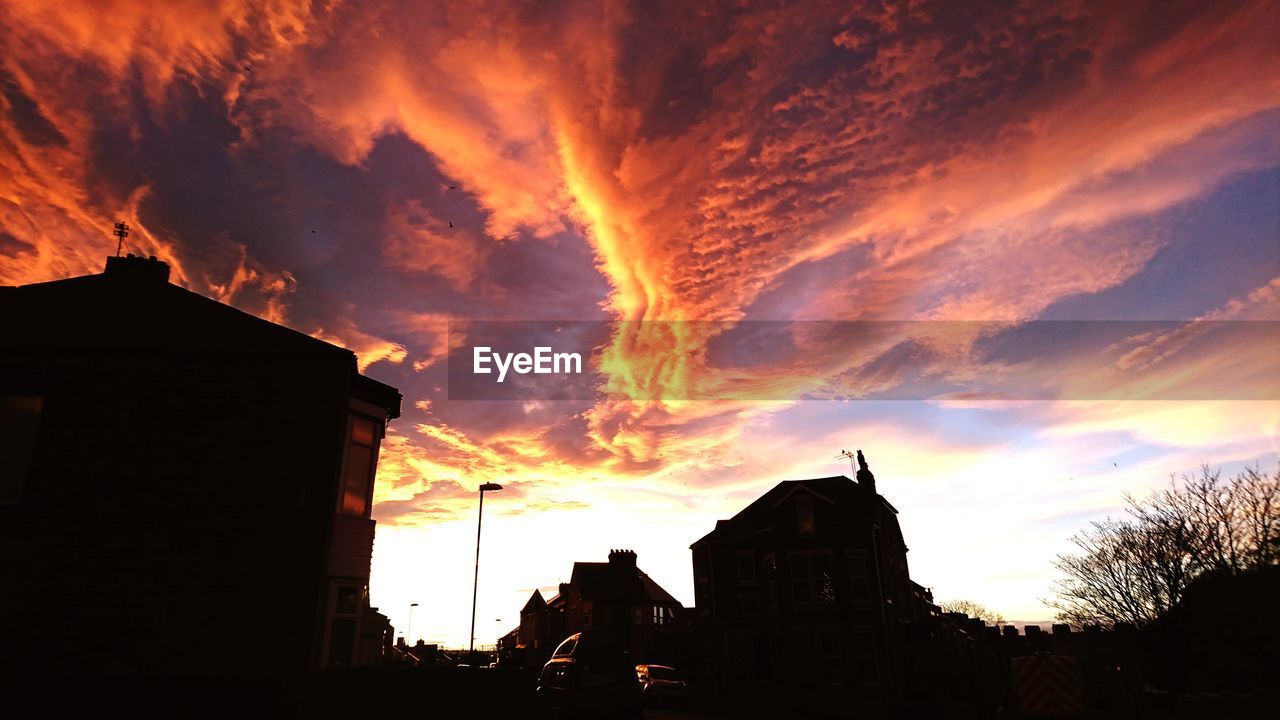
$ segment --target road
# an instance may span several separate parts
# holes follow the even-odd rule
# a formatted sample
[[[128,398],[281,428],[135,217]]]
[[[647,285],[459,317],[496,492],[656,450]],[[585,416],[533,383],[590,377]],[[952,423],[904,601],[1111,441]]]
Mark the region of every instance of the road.
[[[645,720],[707,720],[712,716],[686,709],[676,708],[646,708],[643,716]]]

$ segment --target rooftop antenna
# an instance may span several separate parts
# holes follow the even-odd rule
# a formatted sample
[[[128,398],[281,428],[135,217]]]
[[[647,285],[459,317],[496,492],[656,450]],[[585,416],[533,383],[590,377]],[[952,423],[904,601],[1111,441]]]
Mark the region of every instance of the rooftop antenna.
[[[122,252],[124,240],[129,234],[129,226],[123,221],[114,223],[114,230],[112,234],[118,238],[118,243],[116,257],[120,257]]]
[[[841,450],[840,454],[836,456],[837,459],[843,457],[848,459],[850,463],[851,468],[851,472],[856,475],[856,469],[854,463],[856,455],[847,450]]]

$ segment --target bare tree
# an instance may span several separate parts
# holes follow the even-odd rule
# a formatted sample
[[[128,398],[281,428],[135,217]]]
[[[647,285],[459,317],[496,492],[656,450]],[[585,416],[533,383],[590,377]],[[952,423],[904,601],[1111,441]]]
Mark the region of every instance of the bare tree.
[[[963,599],[954,599],[939,603],[939,608],[944,612],[953,612],[964,613],[970,617],[980,619],[989,624],[999,626],[1005,625],[1006,620],[1001,614],[979,603]]]
[[[1226,482],[1206,465],[1198,476],[1173,477],[1169,487],[1142,500],[1127,497],[1127,517],[1097,522],[1071,539],[1078,552],[1060,555],[1054,564],[1062,576],[1053,589],[1054,597],[1048,604],[1058,610],[1060,619],[1076,625],[1130,623],[1137,625],[1149,623],[1180,602],[1188,585],[1204,572],[1236,574],[1277,563],[1280,558],[1280,470],[1269,476],[1250,468]]]
[[[1253,568],[1280,565],[1280,467],[1270,478],[1255,468],[1247,468],[1233,480],[1233,494],[1236,500],[1236,520],[1244,540],[1246,567]]]

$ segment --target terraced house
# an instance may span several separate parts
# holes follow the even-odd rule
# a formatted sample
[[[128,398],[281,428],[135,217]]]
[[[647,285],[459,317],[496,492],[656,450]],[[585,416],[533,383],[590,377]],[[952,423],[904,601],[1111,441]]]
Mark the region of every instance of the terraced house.
[[[170,284],[168,265],[153,258],[111,257],[104,273],[0,290],[0,493],[0,672],[16,675],[65,671],[137,675],[268,675],[375,662],[390,630],[385,618],[368,605],[367,591],[374,530],[371,506],[379,445],[388,421],[400,415],[399,391],[359,373],[354,353]]]

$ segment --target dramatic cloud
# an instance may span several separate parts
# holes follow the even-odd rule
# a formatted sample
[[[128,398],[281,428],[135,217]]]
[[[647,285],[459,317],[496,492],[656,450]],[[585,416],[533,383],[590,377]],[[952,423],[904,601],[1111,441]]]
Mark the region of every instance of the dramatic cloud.
[[[379,470],[374,594],[399,623],[410,599],[435,598],[424,633],[458,642],[466,602],[444,591],[468,576],[467,559],[434,557],[468,543],[477,484],[496,480],[509,488],[494,498],[495,590],[484,612],[513,614],[519,588],[546,587],[575,560],[631,544],[653,576],[689,600],[687,544],[781,478],[842,472],[835,451],[862,442],[904,518],[920,579],[949,596],[980,596],[1009,617],[1040,613],[1050,558],[1075,524],[1116,507],[1121,493],[1206,461],[1275,461],[1279,387],[1269,324],[1279,321],[1280,52],[1275,49],[1276,4],[1018,3],[979,8],[944,2],[828,4],[577,2],[512,5],[494,2],[0,2],[0,284],[21,284],[95,272],[116,248],[112,222],[133,226],[125,250],[169,261],[177,284],[356,351],[362,371],[403,389],[407,410],[386,441]],[[579,402],[449,400],[450,321],[585,320],[612,323],[609,339],[590,358],[602,381],[600,396]],[[1009,532],[1027,533],[1004,574],[960,574],[966,559],[998,551]],[[1046,335],[1044,321],[1175,320],[1139,331],[1102,323],[1089,332]],[[951,326],[903,323],[843,336],[821,323],[754,321],[970,321]],[[852,397],[931,397],[931,402],[842,403]],[[958,540],[960,524],[990,528]]]

